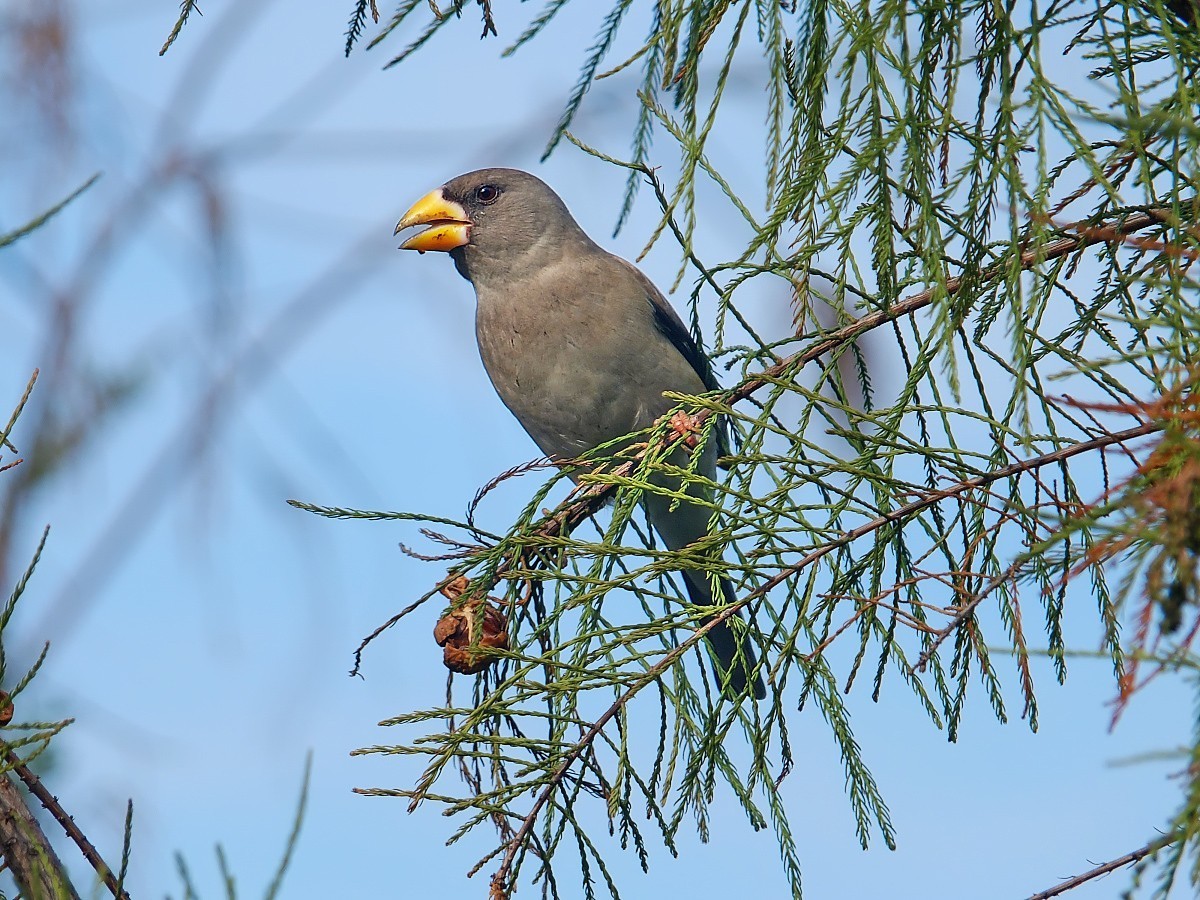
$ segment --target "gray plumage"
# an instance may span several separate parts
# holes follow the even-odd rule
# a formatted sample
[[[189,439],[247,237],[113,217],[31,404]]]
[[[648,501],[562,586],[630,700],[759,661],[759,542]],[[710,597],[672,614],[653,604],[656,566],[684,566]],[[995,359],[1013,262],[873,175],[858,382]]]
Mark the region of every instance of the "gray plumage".
[[[605,442],[648,427],[675,405],[662,396],[667,391],[696,394],[717,388],[707,362],[672,306],[636,267],[597,246],[577,224],[561,199],[541,180],[517,169],[485,169],[460,176],[443,185],[441,197],[465,211],[470,241],[449,251],[459,272],[473,284],[477,297],[476,334],[484,365],[499,396],[545,454],[571,459]],[[710,512],[700,505],[680,503],[672,511],[670,499],[647,492],[642,499],[653,525],[668,547],[679,550],[706,535]],[[726,693],[745,694],[756,657],[749,642],[723,622],[707,633]],[[685,570],[685,583],[694,604],[717,605],[734,600],[728,580],[720,581],[724,596],[714,604],[706,574]],[[718,447],[710,439],[697,469],[708,478],[714,475]],[[750,688],[756,697],[766,696],[762,679],[756,674]]]

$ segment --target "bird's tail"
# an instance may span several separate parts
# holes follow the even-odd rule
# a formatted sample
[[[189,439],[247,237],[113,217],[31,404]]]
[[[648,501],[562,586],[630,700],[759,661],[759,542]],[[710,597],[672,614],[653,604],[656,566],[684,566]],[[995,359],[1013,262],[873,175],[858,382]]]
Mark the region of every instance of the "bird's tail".
[[[749,634],[731,623],[731,616],[707,631],[706,637],[711,647],[722,693],[731,698],[744,697],[748,692],[760,700],[767,696],[763,680],[757,671],[757,659]],[[700,503],[678,502],[675,496],[653,492],[642,495],[652,523],[667,547],[677,550],[691,545],[708,534],[710,508]],[[722,597],[713,599],[707,572],[684,568],[682,572],[691,602],[698,606],[709,607],[737,603],[729,580],[720,579]],[[715,471],[715,446],[711,441],[705,450],[706,458],[700,462],[700,471],[711,476]],[[654,479],[672,491],[678,491],[681,483],[674,476],[658,475]],[[687,488],[689,493],[699,496],[708,494],[703,488],[691,483]],[[715,546],[707,552],[719,558],[721,550]]]
[[[751,641],[744,629],[739,630],[730,624],[730,617],[712,627],[705,635],[712,650],[717,677],[723,693],[730,698],[744,697],[753,677],[751,693],[756,699],[764,699],[766,695],[765,685],[758,667],[757,658]],[[706,585],[701,587],[693,583],[693,579],[706,577],[700,572],[686,571],[684,578],[691,601],[698,605],[711,605],[710,593]],[[721,578],[721,586],[726,604],[736,602],[731,585],[727,579]]]

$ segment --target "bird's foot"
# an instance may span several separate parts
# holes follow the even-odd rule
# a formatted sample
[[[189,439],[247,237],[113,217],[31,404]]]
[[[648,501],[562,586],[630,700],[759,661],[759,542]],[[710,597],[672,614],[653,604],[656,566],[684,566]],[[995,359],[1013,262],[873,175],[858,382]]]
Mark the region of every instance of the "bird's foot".
[[[669,436],[672,441],[681,440],[690,449],[695,449],[699,442],[699,436],[701,425],[696,416],[680,410],[672,415],[669,421]]]

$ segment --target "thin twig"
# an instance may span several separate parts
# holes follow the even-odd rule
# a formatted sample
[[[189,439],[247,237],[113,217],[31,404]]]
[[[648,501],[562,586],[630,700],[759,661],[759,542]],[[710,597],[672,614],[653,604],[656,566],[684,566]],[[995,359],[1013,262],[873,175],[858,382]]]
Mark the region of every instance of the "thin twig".
[[[1018,559],[1003,572],[996,576],[974,595],[970,601],[957,610],[950,622],[939,631],[929,646],[923,652],[911,669],[913,673],[923,671],[934,654],[947,637],[969,619],[981,603],[998,587],[1013,576],[1024,560]],[[1102,446],[1110,446],[1109,437],[1120,437],[1119,444],[1136,437],[1145,436],[1163,428],[1164,424],[1160,422],[1149,422],[1115,435],[1094,439],[1086,443],[1094,445],[1098,442],[1107,442]],[[1083,445],[1077,444],[1065,449],[1072,450]],[[1087,449],[1098,449],[1094,446]]]
[[[990,594],[1002,584],[1015,576],[1018,570],[1026,561],[1023,557],[1019,557],[1002,572],[994,577],[982,588],[973,595],[970,601],[959,607],[948,624],[938,631],[930,644],[923,652],[910,669],[910,673],[914,674],[924,671],[928,663],[942,643],[957,629],[963,625]]]
[[[1062,894],[1096,878],[1139,861],[1165,847],[1177,842],[1180,838],[1167,836],[1157,839],[1139,849],[1099,865],[1088,871],[1073,877],[1053,887],[1030,896],[1027,900],[1045,900]]]
[[[977,477],[959,482],[950,487],[929,492],[920,498],[898,507],[840,535],[808,553],[794,564],[787,566],[732,606],[737,608],[766,593],[806,567],[836,549],[845,546],[885,525],[897,522],[935,504],[987,485],[1046,465],[1064,461],[1077,455],[1149,435],[1161,429],[1162,423],[1150,422],[1116,433],[1073,444],[1039,456],[1020,461]]]
[[[14,452],[17,452],[15,447],[9,442],[9,435],[29,400],[39,377],[40,370],[35,368],[30,376],[23,394],[0,435],[0,449],[7,447]]]

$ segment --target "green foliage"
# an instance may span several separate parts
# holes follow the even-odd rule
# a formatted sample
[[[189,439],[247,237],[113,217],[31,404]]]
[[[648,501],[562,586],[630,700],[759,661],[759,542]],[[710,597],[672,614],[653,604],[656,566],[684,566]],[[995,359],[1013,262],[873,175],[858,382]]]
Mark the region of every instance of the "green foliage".
[[[847,696],[856,688],[909,705],[954,740],[968,710],[988,707],[997,719],[1039,723],[1032,654],[1048,655],[1056,681],[1066,679],[1070,628],[1098,629],[1123,703],[1137,690],[1130,658],[1193,666],[1197,579],[1177,579],[1171,614],[1181,626],[1154,655],[1147,621],[1163,597],[1135,575],[1170,538],[1176,572],[1194,569],[1196,527],[1148,529],[1145,505],[1164,476],[1145,464],[1163,430],[1192,447],[1200,437],[1193,396],[1200,353],[1193,261],[1199,256],[1195,74],[1200,32],[1162,2],[1064,2],[1004,14],[993,4],[665,1],[648,4],[609,3],[546,152],[566,138],[631,174],[619,228],[642,185],[649,184],[662,214],[648,244],[669,233],[680,247],[680,281],[693,271],[692,315],[714,300],[713,357],[736,375],[731,390],[679,399],[709,436],[716,416],[728,416],[740,439],[727,477],[712,484],[713,543],[727,558],[696,548],[667,554],[638,523],[637,502],[659,472],[703,480],[669,461],[667,424],[659,423],[638,450],[605,451],[566,506],[542,512],[555,478],[538,489],[510,531],[498,538],[474,527],[474,505],[460,523],[427,518],[453,567],[470,585],[455,607],[491,602],[507,616],[512,645],[472,682],[452,681],[444,708],[400,714],[386,723],[406,736],[363,752],[422,756],[428,768],[413,788],[372,792],[440,802],[464,819],[452,841],[485,822],[496,829],[494,891],[505,897],[522,877],[541,880],[549,896],[571,895],[558,874],[570,866],[585,890],[619,894],[581,811],[588,796],[605,804],[612,837],[647,864],[651,836],[673,853],[683,827],[704,835],[716,790],[735,798],[752,828],[772,827],[796,897],[801,878],[781,787],[792,767],[795,716],[820,714],[842,761],[859,841],[895,839],[887,809],[851,728]],[[766,702],[722,698],[703,664],[702,620],[717,610],[688,606],[673,575],[684,560],[735,582],[770,686]],[[578,142],[568,131],[597,79],[640,66],[630,156]],[[767,135],[755,174],[719,168],[708,149],[731,110],[734,75],[757,79],[747,93],[763,97]],[[793,300],[794,331],[764,336],[737,303],[751,280],[784,288]],[[408,0],[368,45],[417,29],[388,66],[402,62],[456,17]],[[750,238],[721,261],[701,260],[694,246],[701,188],[708,216],[743,220]],[[1193,845],[1200,797],[1191,787],[1169,835],[1168,883]],[[649,7],[649,29],[610,72],[601,72],[633,10]],[[550,0],[520,31],[508,54],[543,34],[568,0]],[[305,506],[326,516],[388,518],[387,514]],[[1121,631],[1126,616],[1143,623],[1130,641]],[[388,625],[438,596],[432,589]]]
[[[374,0],[359,0],[351,16],[346,34],[345,53],[348,57],[361,34],[366,24],[366,19],[369,11],[374,21],[378,22],[379,14]]]
[[[12,773],[17,773],[31,790],[41,787],[27,766],[49,749],[51,739],[71,724],[72,720],[50,722],[13,720],[16,710],[26,706],[18,701],[45,661],[49,647],[45,645],[33,664],[21,675],[14,677],[8,670],[5,635],[17,607],[41,558],[49,531],[47,526],[33,552],[31,561],[18,579],[0,613],[0,725],[5,732],[0,744],[0,778],[4,779],[0,796],[0,814],[3,818],[3,850],[5,866],[21,891],[29,895],[69,898],[76,896],[63,867],[12,781]],[[37,380],[35,370],[10,417],[0,432],[0,478],[20,463],[21,459],[5,460],[5,451],[16,451],[10,438],[22,412],[29,400]],[[23,230],[27,232],[41,226],[36,223]],[[25,750],[24,756],[18,756],[17,750]],[[39,218],[44,221],[50,217],[50,213]],[[56,812],[62,812],[55,802]]]
[[[8,700],[15,708],[17,698],[31,682],[45,661],[49,648],[47,643],[33,663],[25,672],[14,678],[8,671],[8,663],[3,636],[41,558],[50,530],[47,525],[33,551],[29,564],[17,580],[0,614],[0,686],[8,696]],[[9,725],[12,734],[2,743],[8,748],[33,747],[32,753],[25,758],[26,763],[46,751],[52,738],[70,724],[70,719],[54,723],[36,722]],[[21,461],[5,462],[2,455],[5,449],[12,449],[10,437],[20,416],[31,396],[37,380],[37,372],[34,372],[17,404],[0,434],[0,476]],[[21,731],[29,732],[23,737],[12,737]],[[41,216],[43,220],[48,219],[52,213]]]

